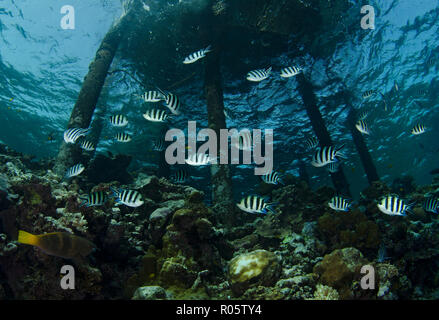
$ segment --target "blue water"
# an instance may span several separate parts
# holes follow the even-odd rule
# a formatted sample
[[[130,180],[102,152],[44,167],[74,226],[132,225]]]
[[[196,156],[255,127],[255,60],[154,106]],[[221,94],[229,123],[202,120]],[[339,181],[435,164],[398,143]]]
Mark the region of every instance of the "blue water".
[[[305,73],[315,87],[320,109],[335,144],[346,144],[348,159],[343,166],[354,196],[367,186],[367,181],[349,131],[346,126],[347,107],[336,93],[345,88],[355,95],[354,107],[369,112],[368,122],[372,132],[366,140],[380,177],[388,184],[402,175],[411,175],[419,185],[431,183],[429,171],[439,166],[438,157],[439,144],[437,140],[439,115],[437,92],[439,85],[437,79],[439,64],[438,0],[370,1],[376,9],[376,28],[372,30],[361,30],[359,6],[353,6],[334,28],[319,36],[332,44],[341,36],[333,55],[323,58],[314,58],[302,47],[303,54],[297,59],[293,53],[297,51],[294,37],[285,40],[284,51],[272,56],[258,49],[264,46],[263,41],[256,37],[238,38],[240,52],[232,50],[224,53],[222,69],[225,107],[230,116],[227,120],[227,127],[275,129],[274,155],[275,168],[297,175],[299,159],[305,161],[312,186],[331,185],[330,177],[325,169],[310,166],[310,154],[304,147],[305,140],[313,133],[294,79],[285,80],[275,76],[256,84],[249,84],[245,77],[247,71],[272,65],[276,74],[281,67],[297,63],[304,67]],[[55,156],[62,141],[62,136],[85,75],[99,45],[111,25],[121,16],[123,8],[120,1],[68,1],[76,10],[76,30],[63,30],[60,26],[60,8],[64,3],[45,0],[38,1],[25,0],[21,1],[3,0],[0,4],[0,93],[2,121],[0,128],[0,140],[16,150],[43,158]],[[130,131],[137,133],[132,145],[115,147],[108,139],[113,134],[110,128],[104,127],[97,152],[111,151],[136,155],[133,166],[156,166],[157,157],[151,151],[152,134],[141,114],[142,108],[141,101],[134,96],[143,90],[134,79],[119,71],[108,77],[105,85],[106,99],[98,105],[98,116],[106,116],[120,111],[130,117]],[[167,74],[166,79],[169,83],[176,82],[195,72],[193,78],[174,90],[183,102],[183,115],[175,119],[173,126],[185,129],[188,120],[197,120],[199,128],[207,125],[202,66],[183,70],[181,65],[175,73]],[[130,58],[129,47],[122,46],[113,62],[112,70],[123,69],[138,78],[148,78],[152,89],[165,81],[164,76],[155,74],[136,75],[135,64],[149,56],[137,56],[134,62]],[[167,21],[170,12],[177,10],[196,10],[202,1],[192,1],[160,3],[151,1],[151,19],[163,19],[163,24],[174,27],[174,21]],[[176,39],[174,49],[163,53],[160,60],[143,62],[163,66],[174,63],[185,56],[188,47],[197,50],[203,46],[199,39],[183,40]],[[246,190],[237,190],[248,193],[257,182],[251,166],[234,167],[235,182],[253,181]],[[373,89],[386,93],[389,108],[386,112],[379,94],[366,101],[361,98],[362,92]],[[418,122],[423,122],[429,131],[421,136],[410,136],[410,130]],[[208,181],[208,169],[202,168],[194,173],[203,181]],[[145,35],[157,36],[146,22]],[[53,133],[56,138],[54,142],[48,141],[47,136]],[[397,92],[393,89],[396,81],[399,88]],[[420,95],[419,90],[427,91]]]

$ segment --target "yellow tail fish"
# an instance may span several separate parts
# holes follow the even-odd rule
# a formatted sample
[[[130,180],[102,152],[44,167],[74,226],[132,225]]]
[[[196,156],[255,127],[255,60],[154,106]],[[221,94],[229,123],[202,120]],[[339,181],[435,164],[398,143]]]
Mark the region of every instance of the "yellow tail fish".
[[[66,232],[58,232],[36,235],[31,234],[19,229],[18,240],[19,243],[31,245],[37,247],[47,254],[68,259],[82,258],[90,254],[94,247],[93,243],[86,239]]]

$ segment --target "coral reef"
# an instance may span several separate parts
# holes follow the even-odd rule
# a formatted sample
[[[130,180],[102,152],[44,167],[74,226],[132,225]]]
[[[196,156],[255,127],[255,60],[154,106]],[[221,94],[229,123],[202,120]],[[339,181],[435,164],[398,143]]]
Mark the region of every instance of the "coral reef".
[[[165,179],[139,172],[131,183],[110,179],[96,184],[87,179],[77,178],[65,182],[47,167],[36,165],[19,154],[6,152],[0,156],[0,299],[112,299],[117,298],[141,300],[154,299],[250,299],[325,300],[348,299],[436,299],[439,295],[439,223],[433,215],[423,210],[422,203],[426,195],[436,195],[437,185],[416,187],[409,178],[396,181],[394,185],[405,183],[406,199],[417,202],[411,213],[405,217],[394,217],[381,214],[376,205],[376,200],[392,191],[383,182],[376,182],[362,192],[359,201],[353,205],[349,212],[335,212],[326,205],[335,192],[328,186],[312,191],[307,184],[292,176],[287,176],[285,186],[261,186],[260,191],[277,203],[276,212],[265,215],[250,215],[236,210],[237,224],[227,229],[218,220],[214,208],[205,204],[204,193],[186,185],[176,185]],[[18,229],[37,234],[62,231],[76,234],[93,242],[97,248],[87,259],[76,261],[47,255],[37,248],[17,243]],[[95,191],[103,191],[109,194],[110,187],[134,189],[141,193],[144,204],[136,209],[122,205],[117,206],[111,197],[101,206],[81,206],[80,195]],[[77,281],[76,290],[62,290],[59,285],[61,267],[67,264],[74,265]],[[361,289],[361,267],[367,264],[375,269],[375,289]]]

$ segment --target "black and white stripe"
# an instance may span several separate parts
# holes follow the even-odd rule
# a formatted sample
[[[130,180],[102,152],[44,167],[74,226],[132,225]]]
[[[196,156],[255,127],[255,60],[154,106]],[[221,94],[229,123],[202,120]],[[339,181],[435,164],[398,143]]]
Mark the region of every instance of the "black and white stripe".
[[[351,204],[349,201],[344,198],[340,196],[336,196],[332,198],[328,204],[330,208],[336,211],[341,211],[348,212],[351,205]]]
[[[180,106],[181,104],[179,98],[174,94],[168,92],[165,96],[165,105],[173,114],[178,115],[180,114],[179,109],[180,111]]]
[[[279,173],[275,171],[273,171],[269,173],[269,174],[261,176],[261,178],[264,182],[268,184],[272,184],[276,185],[280,183],[280,184],[284,184],[283,183],[282,179]]]
[[[358,120],[355,126],[359,132],[369,135],[370,133],[369,127],[368,126],[365,120]]]
[[[130,142],[132,139],[131,135],[125,132],[118,132],[114,137],[118,142],[122,142],[127,143],[125,142]]]
[[[158,102],[164,100],[165,100],[165,96],[161,93],[158,91],[146,91],[145,93],[141,95],[141,97],[144,101],[145,102]]]
[[[90,141],[86,140],[83,140],[80,145],[80,147],[84,150],[89,151],[93,151],[95,149],[95,145]]]
[[[287,67],[282,69],[280,75],[281,77],[286,78],[292,77],[297,75],[303,70],[299,67],[293,66],[289,67]]]
[[[81,128],[69,128],[71,129],[67,129],[64,133],[64,141],[67,143],[74,143],[78,140],[77,139],[88,134],[89,130],[89,128],[85,129]]]
[[[188,165],[195,166],[200,166],[209,164],[211,161],[211,160],[208,154],[204,153],[194,153],[190,155],[189,155],[187,159],[185,161]]]
[[[339,151],[345,146],[343,145],[337,149],[333,146],[325,146],[322,148],[318,148],[313,156],[311,163],[313,166],[318,167],[322,167],[332,162],[336,161],[336,157],[341,157],[343,156],[341,152]]]
[[[210,52],[211,51],[211,47],[210,44],[207,48],[203,49],[191,54],[187,57],[184,59],[183,63],[186,64],[190,64],[195,62],[204,57],[205,57],[206,53]]]
[[[261,81],[269,77],[270,73],[271,73],[272,67],[270,67],[266,69],[259,69],[251,71],[247,73],[247,80],[257,82]]]
[[[84,198],[84,200],[81,205],[81,206],[84,205],[87,207],[94,206],[99,206],[104,204],[108,198],[105,192],[101,191],[98,191],[90,193],[86,196],[82,198]]]
[[[146,120],[154,122],[162,122],[166,121],[169,117],[169,115],[165,110],[157,109],[148,109],[143,116]]]
[[[70,178],[76,176],[77,176],[82,173],[85,169],[85,167],[80,163],[73,166],[68,169],[65,175],[66,178]]]
[[[252,195],[244,198],[237,205],[240,209],[246,212],[251,213],[258,213],[265,214],[269,211],[274,212],[272,206],[272,204],[267,203],[263,197]]]
[[[123,127],[127,125],[128,124],[128,120],[124,115],[118,114],[119,115],[114,115],[110,116],[109,120],[110,120],[111,125],[115,126],[116,127]]]
[[[430,197],[425,200],[423,204],[423,207],[425,211],[434,213],[439,214],[439,200],[438,198]]]
[[[411,133],[413,135],[419,135],[425,132],[426,129],[424,125],[420,123],[417,124],[412,128]]]
[[[402,200],[397,196],[391,195],[389,195],[383,198],[382,198],[378,205],[379,210],[388,215],[394,215],[403,216],[405,215],[407,210],[410,210],[411,205],[406,205],[403,200]]]
[[[127,206],[133,207],[137,207],[142,205],[144,202],[141,195],[138,191],[134,190],[122,189],[116,190],[112,188],[111,189],[112,191],[116,197],[116,202],[119,204],[123,204]]]

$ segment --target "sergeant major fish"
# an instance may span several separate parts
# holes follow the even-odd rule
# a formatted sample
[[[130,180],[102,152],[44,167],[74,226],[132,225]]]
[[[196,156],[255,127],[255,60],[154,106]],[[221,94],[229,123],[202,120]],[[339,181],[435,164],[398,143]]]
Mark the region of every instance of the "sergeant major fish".
[[[68,169],[65,175],[66,178],[69,178],[80,175],[85,169],[85,167],[80,163],[73,166]]]
[[[146,120],[154,122],[163,122],[167,120],[170,116],[169,115],[165,110],[157,109],[148,109],[143,116]]]
[[[244,198],[237,204],[238,208],[239,208],[244,211],[250,213],[255,213],[266,214],[269,212],[277,213],[274,210],[274,204],[272,203],[267,203],[265,199],[259,196],[253,195],[251,195]]]
[[[411,133],[413,135],[419,135],[425,133],[426,129],[424,125],[420,123],[417,124],[412,128]]]
[[[287,67],[282,69],[280,75],[281,77],[286,78],[292,77],[297,75],[303,70],[299,67],[293,66],[289,67]]]
[[[97,192],[92,192],[85,196],[79,197],[84,201],[79,205],[82,206],[90,207],[93,206],[100,206],[104,204],[108,198],[107,195],[104,191],[95,191]]]
[[[425,200],[423,204],[423,207],[425,211],[434,213],[439,214],[439,199],[431,197]]]
[[[272,184],[276,185],[280,183],[280,184],[284,184],[284,183],[279,173],[275,171],[273,171],[269,173],[269,174],[261,176],[261,178],[264,182],[268,184]]]
[[[259,69],[251,71],[247,73],[247,77],[246,79],[250,81],[257,82],[261,81],[269,77],[270,73],[271,73],[272,67],[270,67],[266,69]]]
[[[315,153],[312,159],[311,164],[315,167],[322,167],[330,163],[338,160],[337,157],[343,157],[343,155],[341,151],[344,147],[344,145],[341,146],[337,148],[333,146],[326,146],[322,148],[318,148]]]
[[[178,96],[169,92],[165,92],[159,89],[162,94],[164,95],[165,99],[165,106],[175,115],[179,115],[180,113],[180,108],[181,104],[179,99]]]
[[[67,129],[64,133],[64,141],[67,143],[74,143],[78,140],[77,139],[88,134],[89,130],[89,128],[85,129],[81,128],[69,128],[71,129]]]
[[[404,201],[399,198],[398,196],[393,195],[389,195],[382,198],[377,205],[380,211],[388,215],[405,216],[407,211],[410,211],[412,205],[406,205]]]
[[[369,127],[368,126],[365,120],[358,120],[355,126],[359,132],[363,133],[364,134],[369,135],[370,133]]]
[[[165,97],[161,92],[157,91],[146,91],[145,93],[141,95],[141,97],[144,101],[145,102],[158,102],[166,99],[165,98]]]
[[[81,142],[80,146],[83,150],[87,151],[91,151],[95,150],[95,146],[94,145],[91,141],[85,140]]]
[[[183,63],[185,64],[189,64],[193,63],[206,56],[206,52],[207,53],[211,52],[211,47],[210,44],[207,48],[203,49],[191,54],[187,57],[184,59]]]
[[[119,142],[121,142],[126,143],[131,141],[132,139],[131,135],[125,132],[118,132],[113,138]]]
[[[123,127],[127,125],[128,123],[128,119],[123,115],[117,114],[119,115],[113,115],[109,117],[110,124],[116,127]]]
[[[346,212],[349,211],[351,204],[349,201],[340,196],[336,196],[332,198],[328,204],[330,208],[336,211],[342,211]]]
[[[113,193],[113,195],[116,199],[116,205],[123,204],[130,207],[137,207],[141,206],[144,202],[141,195],[138,191],[134,190],[122,189],[115,190],[117,189],[110,187],[110,189]]]

